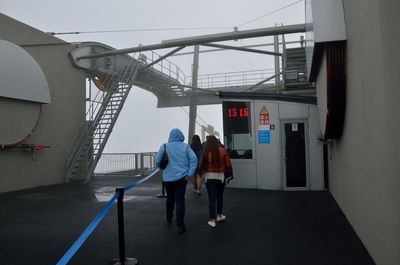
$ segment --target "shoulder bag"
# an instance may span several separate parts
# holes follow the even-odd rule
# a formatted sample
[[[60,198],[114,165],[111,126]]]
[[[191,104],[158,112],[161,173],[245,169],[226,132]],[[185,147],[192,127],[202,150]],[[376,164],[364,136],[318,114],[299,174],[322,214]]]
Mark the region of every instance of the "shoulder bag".
[[[168,163],[168,156],[166,148],[166,144],[164,144],[164,152],[159,165],[160,169],[164,170],[167,167]]]

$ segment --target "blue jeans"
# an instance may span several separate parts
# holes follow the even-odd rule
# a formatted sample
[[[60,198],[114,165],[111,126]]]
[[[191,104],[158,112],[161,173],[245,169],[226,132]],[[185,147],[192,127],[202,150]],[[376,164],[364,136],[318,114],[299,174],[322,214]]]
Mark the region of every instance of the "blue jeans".
[[[223,203],[223,194],[225,185],[222,181],[215,179],[208,179],[206,183],[207,192],[208,192],[209,209],[209,213],[210,219],[216,219],[216,214],[220,215],[221,213],[222,215]]]
[[[178,180],[170,182],[164,182],[166,190],[167,195],[166,204],[167,219],[170,220],[172,219],[175,205],[176,203],[176,222],[178,227],[185,227],[184,221],[185,209],[185,193],[186,189],[187,181],[183,178]]]

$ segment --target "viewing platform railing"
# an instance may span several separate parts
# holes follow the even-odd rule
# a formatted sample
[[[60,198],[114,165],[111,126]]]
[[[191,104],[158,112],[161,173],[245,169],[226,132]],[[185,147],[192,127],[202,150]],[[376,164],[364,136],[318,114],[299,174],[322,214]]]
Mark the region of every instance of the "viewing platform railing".
[[[109,174],[118,175],[127,175],[142,174],[151,171],[155,170],[155,158],[156,152],[145,152],[143,153],[103,153],[101,156],[96,168],[94,172],[95,175],[105,175]]]

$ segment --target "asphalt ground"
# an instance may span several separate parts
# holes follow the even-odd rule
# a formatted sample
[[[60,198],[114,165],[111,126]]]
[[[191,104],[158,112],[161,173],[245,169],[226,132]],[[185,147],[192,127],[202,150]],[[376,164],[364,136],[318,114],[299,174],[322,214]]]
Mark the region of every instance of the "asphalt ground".
[[[220,264],[245,265],[253,264],[278,265],[363,265],[375,264],[372,259],[329,192],[323,191],[292,192],[229,188],[225,189],[224,212],[228,218],[213,229],[207,225],[208,217],[208,202],[206,189],[203,185],[201,197],[194,193],[190,183],[186,192],[186,233],[178,234],[176,225],[167,223],[165,213],[165,199],[156,197],[161,193],[161,180],[158,174],[149,180],[125,193],[124,201],[126,256],[136,258],[141,265],[192,265],[205,264],[216,265]],[[89,184],[63,184],[0,194],[0,265],[50,264],[56,264],[65,253],[112,197],[117,187],[122,187],[137,181],[140,177],[107,176],[97,178]],[[117,219],[117,208],[114,204],[97,227],[67,264],[91,265],[112,264],[119,255]]]

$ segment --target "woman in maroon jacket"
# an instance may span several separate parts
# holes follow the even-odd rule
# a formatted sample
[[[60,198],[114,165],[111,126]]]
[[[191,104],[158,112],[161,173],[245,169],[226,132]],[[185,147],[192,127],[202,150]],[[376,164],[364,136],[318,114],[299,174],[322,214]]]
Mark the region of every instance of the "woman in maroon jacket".
[[[209,213],[210,219],[208,223],[209,226],[214,227],[216,226],[216,222],[223,221],[226,219],[226,215],[222,214],[223,204],[223,194],[225,185],[224,182],[224,173],[227,169],[231,169],[231,163],[229,157],[215,136],[211,135],[207,137],[207,140],[200,161],[200,169],[204,174],[205,181],[208,194],[209,204]]]

